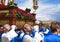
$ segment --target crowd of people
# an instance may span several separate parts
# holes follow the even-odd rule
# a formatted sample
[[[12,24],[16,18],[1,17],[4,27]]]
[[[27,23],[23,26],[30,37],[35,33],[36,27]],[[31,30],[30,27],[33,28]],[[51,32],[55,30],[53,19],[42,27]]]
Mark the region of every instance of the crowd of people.
[[[0,42],[60,42],[60,35],[59,34],[60,30],[60,26],[57,24],[51,24],[49,28],[46,28],[45,24],[41,23],[42,24],[37,24],[33,26],[32,26],[29,24],[24,24],[21,28],[17,29],[19,28],[15,25],[11,25],[11,26],[8,24],[2,25],[0,28]]]

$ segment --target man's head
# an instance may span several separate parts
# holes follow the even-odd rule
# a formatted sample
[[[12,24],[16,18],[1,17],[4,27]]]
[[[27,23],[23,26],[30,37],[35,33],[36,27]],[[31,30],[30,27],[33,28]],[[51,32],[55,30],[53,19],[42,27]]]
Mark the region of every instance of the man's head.
[[[11,29],[9,24],[6,24],[2,27],[4,27],[4,31],[9,31]]]
[[[2,25],[0,28],[0,33],[3,33],[4,31],[4,29]]]
[[[45,24],[40,23],[42,24],[39,25],[40,29],[44,29],[45,28]]]
[[[57,32],[58,33],[60,28],[59,25],[51,25],[50,28],[51,32],[53,33]]]
[[[29,24],[25,24],[24,26],[27,31],[31,31],[31,26]]]
[[[24,32],[31,32],[31,26],[29,24],[25,24],[23,27]]]
[[[11,25],[11,29],[15,30],[16,28],[17,30],[17,26],[15,25]]]

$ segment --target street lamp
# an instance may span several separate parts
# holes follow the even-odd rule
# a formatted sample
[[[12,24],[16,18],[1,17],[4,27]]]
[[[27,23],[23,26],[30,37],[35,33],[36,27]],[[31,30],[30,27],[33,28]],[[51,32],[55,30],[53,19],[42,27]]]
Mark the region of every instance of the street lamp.
[[[34,12],[32,13],[35,13],[38,7],[38,0],[33,0],[33,6]]]
[[[10,3],[11,1],[13,6],[14,4],[14,0],[10,0]]]
[[[14,0],[10,0],[10,1],[14,3]]]
[[[35,25],[36,17],[36,11],[38,8],[38,0],[33,0],[33,8],[34,10],[32,16],[33,14],[34,18],[33,25]]]

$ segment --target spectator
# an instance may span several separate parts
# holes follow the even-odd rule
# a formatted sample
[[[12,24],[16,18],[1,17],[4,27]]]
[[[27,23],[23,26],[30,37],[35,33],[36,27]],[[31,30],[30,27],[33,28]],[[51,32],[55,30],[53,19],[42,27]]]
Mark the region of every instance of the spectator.
[[[4,27],[4,32],[6,32],[2,34],[2,42],[9,42],[7,33],[11,30],[9,29],[11,29],[9,24],[6,24],[2,27]]]
[[[1,38],[4,31],[2,30],[4,29],[2,25],[0,28],[0,42],[2,42]]]
[[[51,25],[50,29],[52,33],[50,35],[46,36],[45,35],[44,42],[60,42],[60,37],[58,36],[59,26],[57,25]]]
[[[30,36],[31,32],[32,32],[31,27],[29,24],[25,24],[24,26],[24,30],[27,35],[24,36],[23,41],[24,42],[40,42],[41,38],[41,37],[38,32],[35,32],[35,36],[33,38]]]
[[[41,41],[42,42],[43,42],[44,37],[42,36],[45,36],[41,33],[39,33],[39,27],[39,25],[37,23],[34,27],[34,31],[37,32],[40,34],[41,38],[40,37]]]
[[[40,42],[41,38],[41,37],[38,32],[35,32],[34,37],[31,37],[31,34],[32,30],[30,25],[29,24],[25,24],[20,32],[21,32],[19,36],[14,38],[13,40],[12,38],[12,42]]]
[[[47,35],[51,33],[49,29],[45,27],[45,24],[41,23],[39,26],[39,32],[45,34],[43,35]]]
[[[16,27],[15,25],[12,25],[11,28],[9,24],[5,24],[4,27],[4,32],[6,32],[2,34],[2,42],[10,42],[12,38],[15,38],[13,37],[17,36],[16,32],[14,31]]]

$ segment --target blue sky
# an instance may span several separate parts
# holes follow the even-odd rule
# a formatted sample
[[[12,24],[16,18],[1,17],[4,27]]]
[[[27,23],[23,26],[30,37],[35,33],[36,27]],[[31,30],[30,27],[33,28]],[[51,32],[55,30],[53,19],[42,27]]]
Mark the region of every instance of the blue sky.
[[[39,20],[55,20],[59,22],[60,22],[60,0],[40,0],[38,1],[39,9],[38,7],[36,14],[37,12],[36,19]],[[35,11],[33,9],[33,4],[32,0],[14,0],[15,2],[16,3],[17,3],[19,8],[23,9],[27,8],[31,8],[32,11],[31,12]]]

